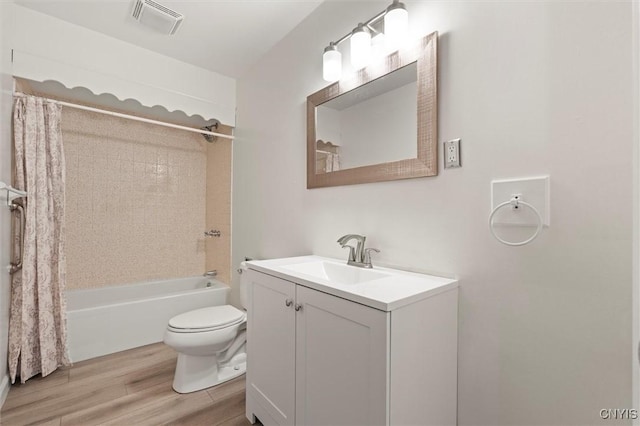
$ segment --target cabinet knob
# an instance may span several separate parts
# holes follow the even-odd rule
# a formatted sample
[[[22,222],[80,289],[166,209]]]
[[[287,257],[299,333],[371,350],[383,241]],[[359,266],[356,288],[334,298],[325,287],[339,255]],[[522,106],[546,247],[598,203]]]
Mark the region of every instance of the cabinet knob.
[[[288,308],[289,307],[293,304],[293,300],[291,299],[286,299],[285,304]]]
[[[302,305],[301,304],[297,304],[296,302],[295,307],[295,311],[300,311],[302,309]]]

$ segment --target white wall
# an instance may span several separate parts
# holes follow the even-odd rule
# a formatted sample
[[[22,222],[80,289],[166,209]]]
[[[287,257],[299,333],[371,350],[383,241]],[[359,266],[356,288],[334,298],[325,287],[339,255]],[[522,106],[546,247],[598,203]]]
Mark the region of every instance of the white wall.
[[[347,233],[367,234],[369,245],[383,250],[373,262],[455,273],[460,277],[459,424],[597,424],[600,408],[631,408],[631,325],[632,169],[631,2],[435,2],[407,1],[411,23],[418,36],[439,30],[439,141],[462,137],[463,169],[441,170],[438,177],[382,183],[306,190],[305,97],[324,86],[321,76],[321,54],[326,44],[384,8],[388,2],[335,2],[325,2],[238,82],[238,138],[234,144],[233,257],[236,266],[243,256],[270,258],[311,253],[346,258],[334,240]],[[487,230],[490,179],[547,174],[551,174],[551,227],[529,247],[509,248],[494,241]]]
[[[13,2],[3,1],[0,4],[0,181],[11,183],[12,147],[11,123],[12,99],[11,52],[9,47],[12,33],[12,26]],[[5,268],[10,263],[10,212],[4,204],[5,200],[0,200],[0,251],[0,408],[9,389],[9,378],[7,370],[7,350],[9,311],[10,287],[10,277]]]

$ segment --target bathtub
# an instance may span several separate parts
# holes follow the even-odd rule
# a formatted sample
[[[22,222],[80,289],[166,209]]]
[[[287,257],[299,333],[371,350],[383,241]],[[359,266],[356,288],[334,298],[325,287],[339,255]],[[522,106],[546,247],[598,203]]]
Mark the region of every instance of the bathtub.
[[[169,319],[178,314],[195,309],[226,304],[230,290],[228,286],[214,279],[199,277],[191,277],[93,289],[71,290],[66,291],[67,303],[67,316],[69,351],[72,363],[162,341]]]

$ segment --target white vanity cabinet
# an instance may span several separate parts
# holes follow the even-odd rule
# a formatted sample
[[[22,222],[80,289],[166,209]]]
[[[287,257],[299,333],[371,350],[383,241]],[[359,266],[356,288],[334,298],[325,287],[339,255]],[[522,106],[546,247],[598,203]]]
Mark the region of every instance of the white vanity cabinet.
[[[443,425],[456,423],[457,375],[457,283],[452,280],[428,297],[422,297],[405,304],[390,304],[390,310],[379,309],[310,287],[308,282],[280,274],[265,267],[246,271],[249,291],[247,353],[247,379],[246,412],[248,420],[255,422],[256,417],[265,425]]]

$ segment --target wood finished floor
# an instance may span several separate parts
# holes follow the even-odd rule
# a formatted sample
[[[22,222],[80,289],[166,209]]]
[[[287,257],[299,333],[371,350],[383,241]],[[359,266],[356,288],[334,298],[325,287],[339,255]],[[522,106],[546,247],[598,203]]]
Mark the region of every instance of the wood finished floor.
[[[23,385],[12,386],[0,414],[0,425],[48,425],[57,426],[80,425],[210,425],[233,426],[250,424],[245,417],[245,375],[211,389],[182,395],[174,392],[171,387],[176,363],[176,352],[162,343],[158,343],[78,363],[71,367],[59,370],[44,378],[36,377],[29,380]]]

